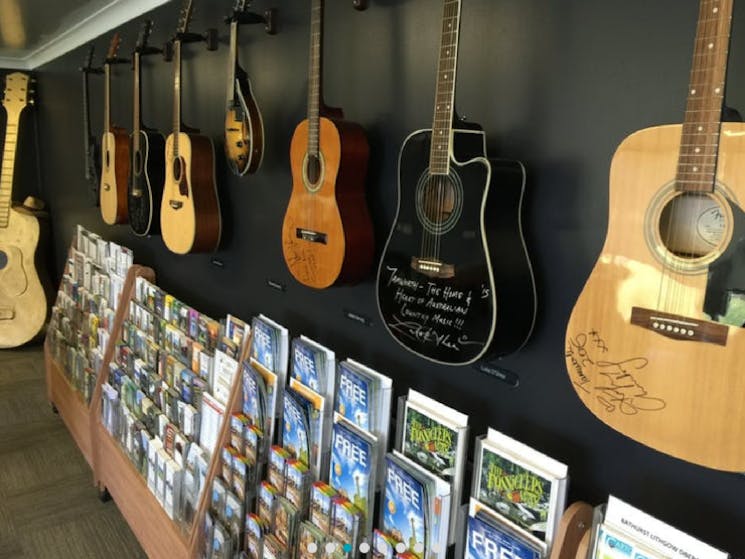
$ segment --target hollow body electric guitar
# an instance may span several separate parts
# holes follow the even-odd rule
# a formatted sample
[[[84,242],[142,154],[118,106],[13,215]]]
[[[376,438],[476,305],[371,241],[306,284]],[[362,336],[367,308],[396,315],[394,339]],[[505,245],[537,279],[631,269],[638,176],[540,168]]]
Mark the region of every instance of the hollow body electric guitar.
[[[485,134],[475,125],[469,126],[453,117],[460,9],[460,0],[445,0],[433,127],[413,133],[404,141],[399,160],[399,197],[397,214],[380,262],[377,278],[377,300],[383,322],[393,338],[407,349],[427,359],[449,365],[463,365],[487,356],[508,353],[522,347],[532,330],[535,316],[535,291],[531,268],[520,229],[520,213],[525,179],[523,166],[517,162],[486,159]]]
[[[165,176],[165,140],[162,134],[153,129],[147,128],[142,124],[141,83],[141,57],[150,54],[159,53],[160,49],[149,47],[147,43],[152,27],[152,21],[148,20],[143,23],[133,56],[133,79],[134,83],[133,106],[133,130],[130,140],[131,161],[128,188],[128,206],[130,227],[136,235],[141,236],[160,232],[160,206]]]
[[[129,172],[129,140],[128,135],[124,129],[113,126],[111,116],[110,106],[111,70],[112,65],[122,61],[116,57],[120,42],[119,33],[114,33],[104,66],[105,97],[104,102],[104,132],[102,136],[101,149],[102,160],[101,171],[101,183],[99,191],[100,199],[100,210],[104,222],[110,225],[126,223],[128,214],[127,205],[127,183]]]
[[[23,207],[11,207],[13,180],[20,114],[31,101],[28,75],[16,72],[6,76],[5,90],[3,104],[7,114],[7,120],[0,183],[0,348],[17,347],[31,340],[39,334],[44,326],[48,309],[46,294],[38,271],[42,268],[39,256],[40,228],[39,220],[34,214]]]
[[[166,140],[166,169],[161,210],[161,233],[166,246],[176,254],[215,251],[220,243],[221,229],[221,215],[214,173],[214,149],[211,139],[184,126],[181,122],[181,58],[182,38],[187,32],[192,10],[192,2],[187,0],[182,11],[176,37],[173,42],[174,68],[174,92],[173,131]]]
[[[745,471],[745,384],[741,361],[745,350],[745,218],[741,205],[745,199],[745,124],[721,122],[733,0],[702,0],[684,123],[650,128],[633,133],[618,146],[611,165],[608,233],[601,254],[571,314],[566,333],[566,363],[572,385],[584,404],[607,425],[644,444],[681,459],[722,470]]]
[[[264,142],[264,130],[262,117],[257,103],[254,97],[248,75],[239,65],[237,52],[238,30],[241,19],[246,17],[245,8],[246,0],[237,0],[230,21],[230,53],[228,59],[227,105],[226,110],[224,142],[226,158],[232,172],[239,176],[256,172],[260,166],[263,158]]]
[[[290,155],[293,180],[293,188],[283,222],[282,241],[284,259],[292,275],[302,284],[316,288],[325,288],[334,284],[358,281],[368,273],[372,264],[373,250],[373,230],[365,199],[364,187],[369,150],[364,132],[359,125],[343,120],[340,111],[331,111],[322,104],[321,80],[323,0],[312,0],[308,117],[297,126],[291,142]]]

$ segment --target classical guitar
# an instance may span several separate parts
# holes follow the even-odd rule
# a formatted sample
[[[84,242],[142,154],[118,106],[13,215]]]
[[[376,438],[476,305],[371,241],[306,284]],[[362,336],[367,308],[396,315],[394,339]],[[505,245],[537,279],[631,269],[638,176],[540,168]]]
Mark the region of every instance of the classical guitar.
[[[239,176],[255,172],[260,166],[263,158],[264,142],[264,131],[262,117],[252,91],[251,84],[247,74],[238,63],[237,46],[239,24],[246,8],[246,0],[237,0],[230,18],[230,53],[228,59],[227,105],[226,110],[224,142],[227,161],[232,172]]]
[[[128,214],[127,207],[127,182],[129,171],[129,138],[125,130],[112,124],[110,107],[111,75],[111,66],[120,61],[117,57],[117,52],[121,41],[118,32],[112,38],[104,65],[105,82],[104,113],[104,131],[102,136],[101,149],[102,155],[100,195],[100,210],[104,222],[110,225],[126,223]]]
[[[445,0],[443,15],[432,128],[413,132],[404,142],[399,157],[398,200],[397,213],[380,261],[377,277],[377,299],[382,321],[393,338],[405,348],[426,359],[449,365],[464,365],[488,356],[502,355],[516,350],[524,344],[532,330],[535,316],[536,298],[532,271],[521,232],[520,217],[525,178],[523,166],[519,162],[487,159],[484,133],[477,125],[467,124],[456,117],[454,107],[461,0]]]
[[[176,35],[173,41],[174,73],[173,131],[166,140],[166,170],[161,209],[161,234],[166,245],[173,253],[182,254],[216,250],[220,242],[221,228],[221,217],[214,172],[214,151],[211,139],[181,124],[181,58],[182,38],[187,34],[192,12],[192,0],[186,0],[182,9]]]
[[[17,72],[6,76],[3,104],[7,114],[7,119],[0,182],[0,348],[17,347],[35,338],[43,329],[48,311],[47,297],[38,271],[43,268],[39,253],[40,223],[36,216],[23,206],[12,206],[13,178],[20,116],[25,107],[32,102],[29,75]]]
[[[722,122],[733,0],[701,0],[691,75],[683,124],[652,127],[635,132],[620,143],[611,162],[608,231],[602,251],[573,309],[566,331],[566,366],[575,392],[594,415],[611,427],[637,441],[678,458],[721,470],[745,472],[745,377],[742,373],[742,359],[745,352],[745,250],[745,215],[740,204],[745,197],[745,123]]]
[[[346,283],[360,280],[368,273],[372,263],[373,249],[373,230],[365,199],[364,187],[369,149],[364,132],[359,125],[343,120],[341,111],[328,109],[322,102],[321,85],[323,15],[323,0],[312,0],[309,76],[308,115],[296,128],[291,143],[290,155],[293,181],[292,192],[284,218],[282,232],[283,255],[290,272],[301,283],[314,288],[325,288],[337,283]]]
[[[148,20],[143,23],[133,56],[133,80],[134,84],[133,103],[133,130],[130,142],[131,161],[128,188],[128,206],[130,227],[136,235],[141,236],[158,233],[160,229],[159,225],[160,207],[165,176],[165,140],[162,134],[153,129],[145,127],[142,123],[141,66],[141,56],[162,52],[158,49],[148,46],[147,42],[152,29],[152,21]]]
[[[89,86],[89,75],[92,73],[100,73],[100,69],[93,69],[92,64],[94,52],[94,45],[90,44],[84,66],[80,68],[83,78],[83,105],[84,159],[85,179],[89,184],[92,198],[96,205],[100,204],[99,193],[100,169],[100,163],[101,163],[99,150],[97,142],[91,131],[90,120]]]

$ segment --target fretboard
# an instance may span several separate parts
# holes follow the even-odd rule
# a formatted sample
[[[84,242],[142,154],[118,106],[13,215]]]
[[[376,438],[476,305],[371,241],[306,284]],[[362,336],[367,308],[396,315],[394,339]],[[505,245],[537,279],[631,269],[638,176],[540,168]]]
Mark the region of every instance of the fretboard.
[[[83,79],[83,123],[84,145],[85,171],[86,180],[92,180],[91,171],[88,159],[90,150],[90,145],[92,140],[91,135],[90,120],[88,72],[82,72]]]
[[[230,27],[230,52],[228,58],[228,70],[227,93],[227,107],[229,108],[237,105],[238,100],[236,98],[235,84],[236,66],[238,62],[237,55],[237,48],[238,26],[237,21],[232,21]]]
[[[104,134],[107,134],[110,130],[111,123],[110,116],[110,64],[107,62],[104,66]]]
[[[133,152],[136,153],[139,149],[140,135],[139,133],[142,125],[141,114],[141,85],[140,56],[140,52],[134,52],[134,59],[133,82],[134,83],[133,100]]]
[[[12,192],[16,150],[17,145],[18,127],[20,114],[20,110],[9,110],[6,105],[7,115],[7,121],[2,163],[2,170],[0,174],[0,228],[7,228],[10,215],[10,208],[12,200]]]
[[[701,0],[697,31],[685,115],[682,132],[676,179],[676,190],[690,192],[713,192],[715,185],[721,124],[721,114],[724,100],[733,0]]]
[[[434,115],[432,127],[432,139],[430,153],[430,174],[440,174],[445,175],[449,173],[452,125],[454,113],[454,104],[460,13],[461,4],[460,0],[445,0],[444,5],[434,108]]]
[[[309,124],[308,153],[317,157],[319,150],[319,138],[321,91],[322,42],[323,38],[323,0],[312,0],[309,66],[308,119]]]
[[[181,41],[177,39],[174,43],[174,82],[173,123],[173,142],[174,158],[178,158],[178,139],[180,134],[181,118]]]

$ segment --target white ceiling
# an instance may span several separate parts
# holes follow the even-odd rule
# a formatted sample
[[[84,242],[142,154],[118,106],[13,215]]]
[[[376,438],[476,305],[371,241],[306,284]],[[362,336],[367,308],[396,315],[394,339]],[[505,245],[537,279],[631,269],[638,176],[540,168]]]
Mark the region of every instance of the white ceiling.
[[[165,0],[0,0],[0,68],[32,70],[124,23],[169,1]]]

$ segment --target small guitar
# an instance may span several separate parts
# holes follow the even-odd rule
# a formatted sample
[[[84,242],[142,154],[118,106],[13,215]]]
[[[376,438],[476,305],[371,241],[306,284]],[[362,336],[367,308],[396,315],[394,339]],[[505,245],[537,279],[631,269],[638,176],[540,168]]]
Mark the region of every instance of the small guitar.
[[[228,62],[227,106],[225,124],[225,153],[231,171],[238,176],[256,172],[262,163],[264,146],[264,131],[262,117],[252,91],[251,84],[247,74],[238,64],[237,44],[239,21],[246,9],[246,0],[237,0],[230,21],[230,51]]]
[[[716,469],[745,472],[745,377],[742,373],[742,360],[745,350],[745,214],[741,205],[745,197],[745,123],[722,122],[733,0],[701,0],[691,75],[683,124],[652,127],[633,133],[618,146],[611,163],[608,232],[600,256],[575,305],[567,327],[565,348],[567,369],[573,387],[585,406],[607,425],[637,441],[678,458]]]
[[[89,74],[94,73],[98,73],[101,71],[92,68],[92,62],[94,51],[94,45],[91,43],[84,65],[80,70],[83,76],[83,101],[84,159],[85,179],[90,185],[90,190],[92,198],[96,205],[100,204],[99,194],[100,166],[101,161],[97,141],[91,132],[90,119],[89,86]]]
[[[364,186],[369,150],[364,132],[359,125],[342,120],[341,110],[330,111],[322,102],[321,83],[323,0],[312,0],[308,117],[297,126],[292,139],[290,153],[293,181],[292,192],[283,222],[282,241],[284,259],[292,275],[301,283],[314,288],[325,288],[334,284],[358,281],[368,273],[372,263],[373,251],[373,234],[371,221],[365,199]]]
[[[415,132],[406,139],[400,151],[397,214],[380,262],[377,277],[377,300],[383,323],[397,342],[419,356],[447,365],[463,365],[491,355],[502,355],[519,349],[531,333],[535,319],[536,298],[532,271],[521,232],[520,217],[525,178],[523,166],[519,162],[487,159],[484,134],[479,127],[455,119],[454,107],[461,0],[445,0],[432,128]]]
[[[112,38],[104,65],[105,83],[104,114],[104,132],[102,137],[101,148],[102,155],[100,197],[100,209],[104,222],[110,225],[126,223],[127,219],[127,180],[129,172],[129,140],[125,129],[113,126],[110,114],[111,65],[118,62],[117,53],[120,43],[119,33],[115,33]]]
[[[33,103],[29,86],[29,75],[17,72],[6,76],[3,104],[7,114],[7,120],[0,183],[0,348],[17,347],[35,338],[43,330],[48,310],[48,302],[38,270],[42,268],[39,255],[40,225],[36,216],[24,207],[12,207],[12,188],[20,115],[27,105]]]
[[[173,41],[174,69],[174,88],[173,131],[166,140],[166,170],[161,209],[161,233],[166,246],[174,253],[183,254],[216,250],[220,242],[221,230],[221,215],[215,180],[214,151],[211,139],[181,124],[181,37],[187,33],[192,13],[192,0],[186,0],[183,6],[176,35]]]
[[[165,140],[162,134],[143,125],[141,115],[141,56],[160,52],[160,49],[149,47],[147,42],[152,29],[152,21],[148,20],[143,23],[133,56],[134,93],[133,98],[133,129],[130,146],[131,160],[128,190],[129,225],[136,235],[141,236],[158,233],[160,229],[159,224],[160,206],[165,175]]]

